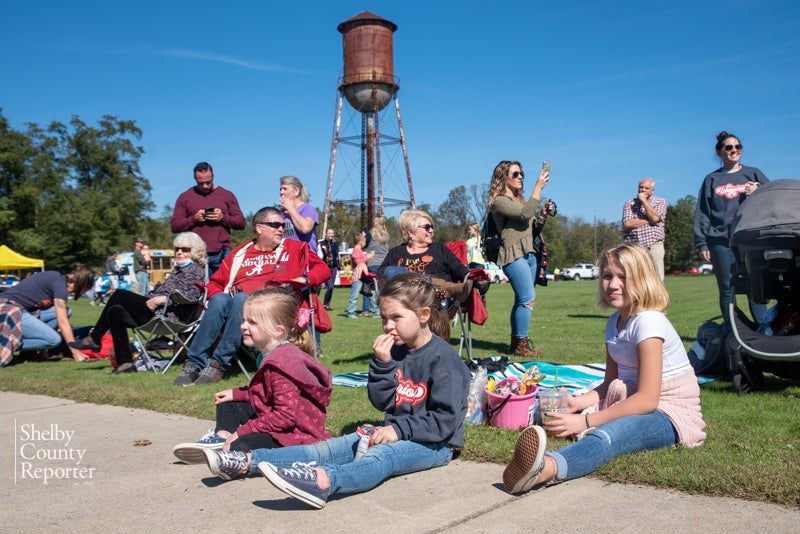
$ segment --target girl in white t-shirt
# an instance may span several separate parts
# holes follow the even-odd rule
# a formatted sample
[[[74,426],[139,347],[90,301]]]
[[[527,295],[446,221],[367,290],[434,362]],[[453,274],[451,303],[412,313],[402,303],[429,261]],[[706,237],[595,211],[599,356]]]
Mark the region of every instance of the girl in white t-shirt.
[[[664,314],[670,303],[668,293],[647,250],[639,245],[623,244],[609,248],[600,257],[599,303],[602,307],[616,309],[606,324],[606,371],[603,383],[589,393],[569,397],[567,413],[547,413],[554,419],[545,423],[546,428],[558,437],[581,436],[578,442],[546,454],[546,431],[540,426],[527,427],[519,436],[512,459],[502,475],[505,488],[509,493],[520,493],[543,484],[551,484],[589,474],[615,457],[635,451],[655,449],[681,444],[688,447],[701,446],[705,437],[697,380],[679,336]]]

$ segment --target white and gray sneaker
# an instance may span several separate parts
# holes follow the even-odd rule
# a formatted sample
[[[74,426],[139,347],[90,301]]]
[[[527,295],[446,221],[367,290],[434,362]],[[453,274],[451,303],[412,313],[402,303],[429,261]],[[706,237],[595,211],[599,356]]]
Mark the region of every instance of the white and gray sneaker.
[[[240,451],[226,451],[210,449],[204,449],[205,458],[210,471],[214,474],[225,480],[232,480],[248,473],[248,464],[247,453]]]
[[[173,454],[180,460],[188,464],[200,464],[206,462],[206,457],[203,450],[210,449],[221,449],[224,444],[226,439],[219,435],[211,429],[199,440],[192,443],[184,443],[176,445],[173,449]]]

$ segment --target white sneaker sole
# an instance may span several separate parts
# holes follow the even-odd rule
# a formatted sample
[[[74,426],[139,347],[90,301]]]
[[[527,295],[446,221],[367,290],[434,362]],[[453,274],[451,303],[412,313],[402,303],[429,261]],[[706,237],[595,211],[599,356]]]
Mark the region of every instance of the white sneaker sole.
[[[200,445],[196,443],[183,443],[176,445],[173,449],[173,453],[175,457],[187,464],[201,464],[206,462],[205,450],[208,449],[215,450],[222,449],[223,443],[208,445]]]
[[[265,476],[270,483],[278,489],[287,494],[317,509],[321,509],[325,506],[326,502],[306,492],[301,490],[284,480],[277,472],[278,468],[267,462],[260,462],[257,467],[264,477]]]
[[[537,478],[544,466],[544,457],[547,439],[545,430],[537,425],[525,428],[518,438],[511,461],[505,469],[503,475],[504,487],[508,493],[515,494],[527,491],[533,487]]]

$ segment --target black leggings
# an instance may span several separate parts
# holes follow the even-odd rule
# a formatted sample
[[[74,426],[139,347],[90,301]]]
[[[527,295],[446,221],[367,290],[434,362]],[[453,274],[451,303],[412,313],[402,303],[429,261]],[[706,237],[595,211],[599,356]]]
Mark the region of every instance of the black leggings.
[[[216,405],[216,425],[215,432],[222,430],[233,433],[244,423],[256,417],[255,411],[249,402],[239,401],[230,401]],[[230,449],[239,451],[248,452],[254,449],[261,448],[278,448],[282,446],[268,433],[253,433],[240,437],[232,443]]]
[[[117,290],[111,295],[98,320],[91,334],[92,340],[99,344],[104,334],[110,330],[112,337],[117,365],[132,362],[132,357],[127,329],[146,324],[155,315],[146,305],[147,297],[125,290]]]

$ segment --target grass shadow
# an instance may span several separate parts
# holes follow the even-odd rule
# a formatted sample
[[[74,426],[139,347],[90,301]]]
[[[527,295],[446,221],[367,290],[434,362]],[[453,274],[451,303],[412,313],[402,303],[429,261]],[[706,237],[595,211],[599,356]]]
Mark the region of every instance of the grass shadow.
[[[363,362],[368,363],[372,359],[373,355],[372,353],[365,353],[363,354],[357,355],[350,358],[336,358],[336,363],[350,363]]]
[[[488,352],[494,352],[500,355],[506,355],[507,353],[508,345],[502,343],[498,343],[489,341],[480,340],[473,337],[472,344],[473,351],[478,350],[484,350]]]

